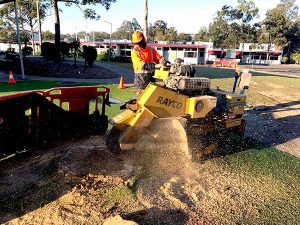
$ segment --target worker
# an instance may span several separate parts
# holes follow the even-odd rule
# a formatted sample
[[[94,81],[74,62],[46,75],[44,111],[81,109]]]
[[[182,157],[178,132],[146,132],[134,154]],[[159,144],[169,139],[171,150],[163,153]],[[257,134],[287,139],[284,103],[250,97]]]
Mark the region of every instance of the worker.
[[[169,63],[169,62],[164,59],[154,48],[148,46],[146,40],[146,39],[143,33],[139,31],[135,31],[132,35],[132,39],[133,49],[131,53],[131,57],[133,65],[135,75],[134,80],[134,84],[137,88],[139,92],[144,89],[151,82],[155,82],[154,76],[155,68],[155,64],[160,64],[164,66]]]

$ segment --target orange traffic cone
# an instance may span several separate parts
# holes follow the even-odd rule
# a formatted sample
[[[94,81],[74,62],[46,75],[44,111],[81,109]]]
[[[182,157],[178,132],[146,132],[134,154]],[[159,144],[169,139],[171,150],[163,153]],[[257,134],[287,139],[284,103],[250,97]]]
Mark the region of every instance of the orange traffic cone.
[[[16,82],[14,78],[13,73],[12,71],[9,71],[9,75],[8,84],[15,84]]]
[[[124,83],[123,76],[121,76],[120,81],[118,87],[120,89],[124,89],[125,88]]]

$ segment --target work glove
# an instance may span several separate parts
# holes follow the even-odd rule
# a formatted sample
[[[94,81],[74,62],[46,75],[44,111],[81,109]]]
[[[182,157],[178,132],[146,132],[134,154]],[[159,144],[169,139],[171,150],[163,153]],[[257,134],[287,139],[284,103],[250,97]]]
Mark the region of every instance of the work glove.
[[[169,63],[169,65],[172,64],[168,61],[164,59],[161,63],[163,66],[167,66]]]
[[[155,69],[155,64],[153,63],[144,63],[141,67],[142,70],[151,70]]]

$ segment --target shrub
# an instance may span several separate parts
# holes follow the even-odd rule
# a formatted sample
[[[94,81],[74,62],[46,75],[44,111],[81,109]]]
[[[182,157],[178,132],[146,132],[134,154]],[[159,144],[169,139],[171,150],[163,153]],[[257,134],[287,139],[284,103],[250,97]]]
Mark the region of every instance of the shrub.
[[[37,56],[41,56],[41,52],[40,51],[36,51],[35,54]]]
[[[47,61],[51,60],[55,60],[56,59],[55,44],[48,42],[43,42],[41,46],[41,55],[44,56]]]
[[[15,48],[9,47],[8,47],[6,51],[8,53],[15,53]]]
[[[111,59],[111,61],[115,62],[126,63],[131,62],[130,58],[127,58],[123,56],[118,56]]]
[[[26,46],[22,48],[22,53],[24,57],[25,57],[32,54],[33,50],[33,48],[31,47]]]
[[[74,65],[77,65],[77,60],[76,62],[77,57],[79,57],[82,53],[81,49],[81,45],[80,42],[76,41],[74,41],[69,44],[70,50],[74,58]]]
[[[284,56],[283,56],[281,60],[282,65],[283,64],[286,64],[288,61],[288,57]]]
[[[295,52],[297,53],[293,53],[291,56],[292,60],[297,64],[300,64],[300,52]]]
[[[103,51],[101,52],[99,52],[101,53],[97,55],[97,60],[100,61],[107,61],[107,56],[108,58],[107,52]]]
[[[83,53],[82,55],[85,60],[90,67],[92,66],[97,57],[97,52],[96,48],[95,48],[92,46],[83,46]]]
[[[78,55],[76,54],[81,54],[81,47],[80,49],[81,45],[80,42],[76,41],[74,41],[70,43],[69,46],[72,53]]]
[[[69,55],[70,49],[70,44],[65,42],[60,42],[60,51],[62,60],[66,57],[70,56]]]

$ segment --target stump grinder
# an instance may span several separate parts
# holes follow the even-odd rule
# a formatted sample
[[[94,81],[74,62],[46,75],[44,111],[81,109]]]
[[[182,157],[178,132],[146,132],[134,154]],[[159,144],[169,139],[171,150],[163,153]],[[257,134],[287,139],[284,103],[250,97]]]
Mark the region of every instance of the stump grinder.
[[[195,71],[195,67],[182,64],[182,60],[177,59],[174,64],[156,69],[155,76],[160,82],[154,83],[150,83],[142,92],[136,100],[131,100],[125,104],[126,109],[109,121],[113,125],[107,134],[106,143],[108,149],[115,153],[119,153],[124,150],[133,148],[142,135],[146,135],[148,128],[155,120],[159,120],[160,126],[166,126],[166,118],[177,119],[180,121],[179,126],[183,126],[186,132],[189,151],[193,154],[197,154],[201,157],[214,151],[217,144],[223,136],[230,132],[234,132],[240,135],[244,134],[245,122],[243,116],[246,103],[246,90],[248,89],[251,77],[251,73],[236,70],[235,74],[235,78],[232,91],[227,91],[217,88],[215,89],[211,88],[211,82],[209,78],[201,77],[194,77]],[[171,131],[167,133],[163,132],[163,139],[168,140],[168,136],[172,136],[173,142],[175,133]],[[241,92],[236,92],[237,85],[241,88]]]

